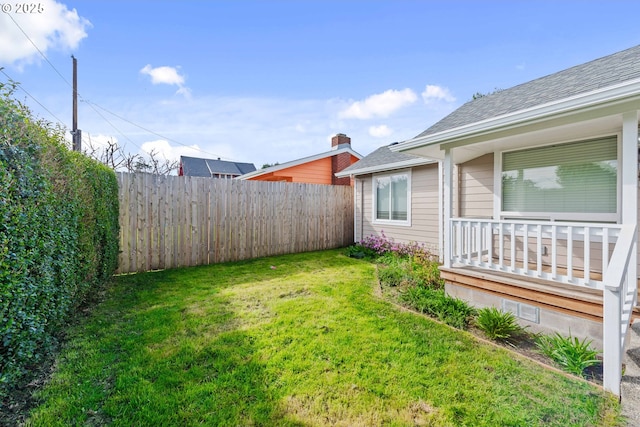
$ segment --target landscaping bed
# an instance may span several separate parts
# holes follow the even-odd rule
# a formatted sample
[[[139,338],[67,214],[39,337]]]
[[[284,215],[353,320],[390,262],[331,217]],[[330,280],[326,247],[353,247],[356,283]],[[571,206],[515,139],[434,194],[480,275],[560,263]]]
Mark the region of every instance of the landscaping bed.
[[[382,235],[371,236],[348,248],[347,255],[376,263],[379,295],[391,302],[418,313],[424,314],[436,320],[458,329],[464,330],[483,340],[517,353],[548,367],[559,369],[601,386],[603,378],[603,369],[600,356],[589,340],[563,336],[559,334],[547,335],[539,333],[532,333],[519,325],[515,316],[492,307],[477,310],[462,300],[447,296],[444,291],[444,282],[440,279],[437,258],[418,243],[398,244]]]
[[[621,425],[618,400],[591,384],[554,372],[459,331],[416,314],[380,298],[371,291],[377,287],[375,264],[347,257],[342,249],[191,268],[121,276],[108,288],[104,300],[70,330],[49,381],[35,392],[36,406],[29,415],[27,425],[189,425],[368,426],[383,425],[406,426],[610,426]]]

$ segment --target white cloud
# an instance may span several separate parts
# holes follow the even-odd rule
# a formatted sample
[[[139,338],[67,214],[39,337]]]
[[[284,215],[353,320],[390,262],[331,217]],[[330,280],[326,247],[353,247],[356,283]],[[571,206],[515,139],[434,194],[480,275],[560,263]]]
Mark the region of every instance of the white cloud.
[[[347,119],[353,118],[360,119],[368,119],[376,117],[387,117],[401,108],[413,103],[417,100],[417,95],[409,88],[402,90],[388,90],[382,93],[373,95],[362,101],[353,102],[348,108],[340,112],[339,117]]]
[[[165,159],[171,161],[179,161],[180,156],[201,157],[212,157],[205,155],[197,144],[189,146],[180,146],[182,145],[173,146],[166,140],[160,139],[158,140],[150,141],[146,142],[141,145],[142,154],[148,155],[153,152],[156,155],[161,159]]]
[[[162,66],[154,68],[149,64],[148,64],[140,70],[140,73],[147,75],[151,77],[151,83],[155,85],[160,84],[174,85],[178,86],[177,94],[181,94],[188,98],[191,94],[190,89],[185,86],[185,76],[180,74],[177,67]]]
[[[379,126],[371,126],[369,129],[369,135],[376,138],[382,138],[390,136],[393,132],[387,125],[381,125]]]
[[[449,89],[442,87],[434,85],[426,85],[425,90],[421,93],[422,97],[425,104],[429,104],[435,101],[455,102],[456,98],[450,93]]]
[[[0,12],[0,63],[12,64],[20,68],[27,64],[37,62],[41,59],[38,49],[45,55],[51,50],[68,51],[76,49],[82,39],[87,37],[87,31],[92,25],[88,20],[78,15],[76,9],[69,10],[67,6],[52,0],[43,0],[33,4],[39,8],[33,13],[16,13],[19,7],[30,6],[32,3],[7,2],[3,3],[4,8],[16,9],[9,12]]]
[[[116,134],[130,152],[146,155],[139,147],[149,151],[153,148],[168,159],[178,159],[182,155],[254,163],[258,167],[266,163],[282,163],[329,151],[331,146],[329,138],[337,133],[344,133],[352,139],[352,149],[365,156],[384,143],[383,135],[388,128],[394,141],[402,141],[414,137],[449,112],[454,106],[447,104],[427,107],[421,102],[415,102],[404,107],[401,114],[396,114],[378,122],[340,119],[339,114],[350,106],[354,101],[343,99],[307,99],[199,96],[194,95],[188,103],[180,97],[174,98],[171,102],[138,100],[115,101],[103,106],[143,128],[114,119],[113,123],[123,135]],[[114,132],[112,126],[85,104],[81,102],[79,114],[82,118],[83,136],[101,134],[108,135]],[[157,135],[150,134],[143,129],[153,130]]]

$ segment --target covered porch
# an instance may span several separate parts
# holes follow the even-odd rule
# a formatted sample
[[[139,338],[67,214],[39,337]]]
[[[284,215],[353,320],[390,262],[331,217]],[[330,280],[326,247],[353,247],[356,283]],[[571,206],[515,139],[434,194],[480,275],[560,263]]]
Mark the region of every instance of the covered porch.
[[[556,114],[566,106],[554,105],[552,111],[525,111],[410,140],[394,149],[441,160],[442,256],[442,274],[451,293],[461,296],[478,305],[492,305],[522,314],[520,318],[537,320],[536,316],[544,314],[549,325],[559,327],[575,318],[575,325],[583,325],[584,337],[599,341],[603,356],[605,389],[619,396],[626,338],[638,299],[637,273],[638,173],[638,113],[636,101],[604,105],[595,109],[576,108],[569,99],[564,114]],[[490,176],[484,183],[476,179],[477,193],[461,194],[461,168],[479,158],[493,159],[484,172]],[[576,327],[570,329],[574,336],[579,336]],[[594,174],[600,181],[590,184]]]

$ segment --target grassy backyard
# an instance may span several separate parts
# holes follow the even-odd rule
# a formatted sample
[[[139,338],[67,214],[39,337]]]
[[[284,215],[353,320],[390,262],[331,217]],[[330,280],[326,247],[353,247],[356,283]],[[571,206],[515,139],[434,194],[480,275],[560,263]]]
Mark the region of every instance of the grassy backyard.
[[[108,289],[104,301],[70,331],[50,382],[37,393],[39,405],[32,413],[27,425],[139,425],[156,426],[187,425],[368,426],[372,425],[481,426],[560,426],[617,425],[618,403],[593,386],[544,369],[534,363],[518,360],[502,349],[477,342],[472,336],[400,309],[374,296],[375,265],[344,256],[340,250],[268,258],[230,264],[121,276]]]

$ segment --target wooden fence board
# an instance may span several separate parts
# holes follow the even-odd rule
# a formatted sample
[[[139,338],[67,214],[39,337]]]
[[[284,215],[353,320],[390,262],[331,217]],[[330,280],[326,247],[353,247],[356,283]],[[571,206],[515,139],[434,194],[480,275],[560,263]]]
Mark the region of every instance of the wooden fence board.
[[[148,174],[118,173],[120,213],[120,251],[118,273],[126,273],[239,260],[280,254],[318,250],[347,246],[353,240],[353,203],[352,188],[347,186],[230,180],[193,177],[161,176]]]

